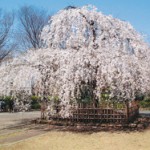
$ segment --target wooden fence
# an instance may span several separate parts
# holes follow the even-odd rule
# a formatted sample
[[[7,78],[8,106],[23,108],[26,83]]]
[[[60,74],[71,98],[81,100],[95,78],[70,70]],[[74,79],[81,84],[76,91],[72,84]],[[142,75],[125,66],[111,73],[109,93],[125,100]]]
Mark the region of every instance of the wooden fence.
[[[90,123],[88,122],[103,123],[110,123],[110,122],[112,123],[119,122],[117,123],[124,122],[126,121],[126,117],[125,113],[122,112],[122,113],[116,111],[112,109],[108,109],[92,108],[78,108],[73,114],[72,118],[71,116],[72,121],[77,122],[85,122]]]
[[[124,123],[131,122],[135,119],[139,112],[139,109],[137,105],[135,105],[128,107],[121,108],[115,109],[117,108],[111,108],[95,107],[91,105],[86,106],[82,104],[80,104],[76,107],[72,107],[72,115],[68,118],[64,119],[66,120],[74,122],[94,123]],[[53,119],[62,120],[61,116],[56,114],[56,115],[52,117]]]

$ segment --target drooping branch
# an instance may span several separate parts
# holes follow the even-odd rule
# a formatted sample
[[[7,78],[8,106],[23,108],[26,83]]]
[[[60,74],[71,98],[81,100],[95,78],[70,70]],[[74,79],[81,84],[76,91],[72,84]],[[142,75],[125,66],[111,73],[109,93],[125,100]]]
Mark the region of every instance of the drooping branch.
[[[97,49],[99,47],[98,44],[95,43],[96,39],[96,35],[97,37],[96,33],[95,22],[92,20],[88,20],[86,16],[80,12],[79,12],[81,15],[86,21],[90,27],[92,33],[93,39],[93,44],[94,42],[93,47],[95,49]]]

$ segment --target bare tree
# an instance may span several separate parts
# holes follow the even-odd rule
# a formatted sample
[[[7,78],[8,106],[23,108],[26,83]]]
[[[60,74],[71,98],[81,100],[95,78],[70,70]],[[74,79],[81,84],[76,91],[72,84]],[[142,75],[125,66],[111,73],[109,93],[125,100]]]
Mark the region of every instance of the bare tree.
[[[11,28],[13,24],[14,20],[14,14],[12,13],[6,13],[1,11],[3,10],[0,10],[0,62],[7,56],[11,53],[15,46],[15,44],[12,44],[10,40],[11,34]]]
[[[34,7],[30,6],[24,6],[19,10],[18,14],[20,25],[19,31],[19,35],[18,36],[21,43],[19,44],[22,44],[22,48],[24,49],[35,48],[33,49],[41,48],[42,46],[41,36],[41,32],[44,26],[47,22],[48,20],[48,16],[45,10],[41,9],[38,9]]]

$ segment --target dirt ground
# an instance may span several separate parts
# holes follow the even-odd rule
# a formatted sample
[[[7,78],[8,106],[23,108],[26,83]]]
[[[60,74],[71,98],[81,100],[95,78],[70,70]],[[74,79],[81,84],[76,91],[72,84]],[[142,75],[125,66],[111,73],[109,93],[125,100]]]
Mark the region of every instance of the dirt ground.
[[[51,131],[43,135],[38,136],[30,138],[30,139],[22,141],[8,145],[2,146],[1,145],[0,150],[30,150],[34,149],[39,150],[150,150],[150,130],[147,130],[143,132],[134,132],[130,133],[120,132],[115,133],[105,132],[100,132],[91,134],[85,133],[79,133],[63,132],[59,131],[59,132],[55,131]]]

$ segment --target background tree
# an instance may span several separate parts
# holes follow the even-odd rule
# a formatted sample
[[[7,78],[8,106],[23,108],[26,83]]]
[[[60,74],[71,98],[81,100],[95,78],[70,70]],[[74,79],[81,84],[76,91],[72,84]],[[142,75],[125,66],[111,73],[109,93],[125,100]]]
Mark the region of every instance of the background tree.
[[[10,54],[15,47],[16,44],[12,43],[11,37],[12,35],[12,28],[11,30],[14,20],[14,14],[12,13],[6,13],[1,10],[0,11],[0,62]]]
[[[42,47],[41,34],[41,32],[44,26],[47,22],[48,20],[48,16],[45,10],[41,9],[38,9],[34,7],[30,6],[22,6],[18,12],[19,23],[20,23],[18,36],[17,37],[20,42],[20,44],[21,48],[25,49],[29,49],[32,48],[37,49]]]

